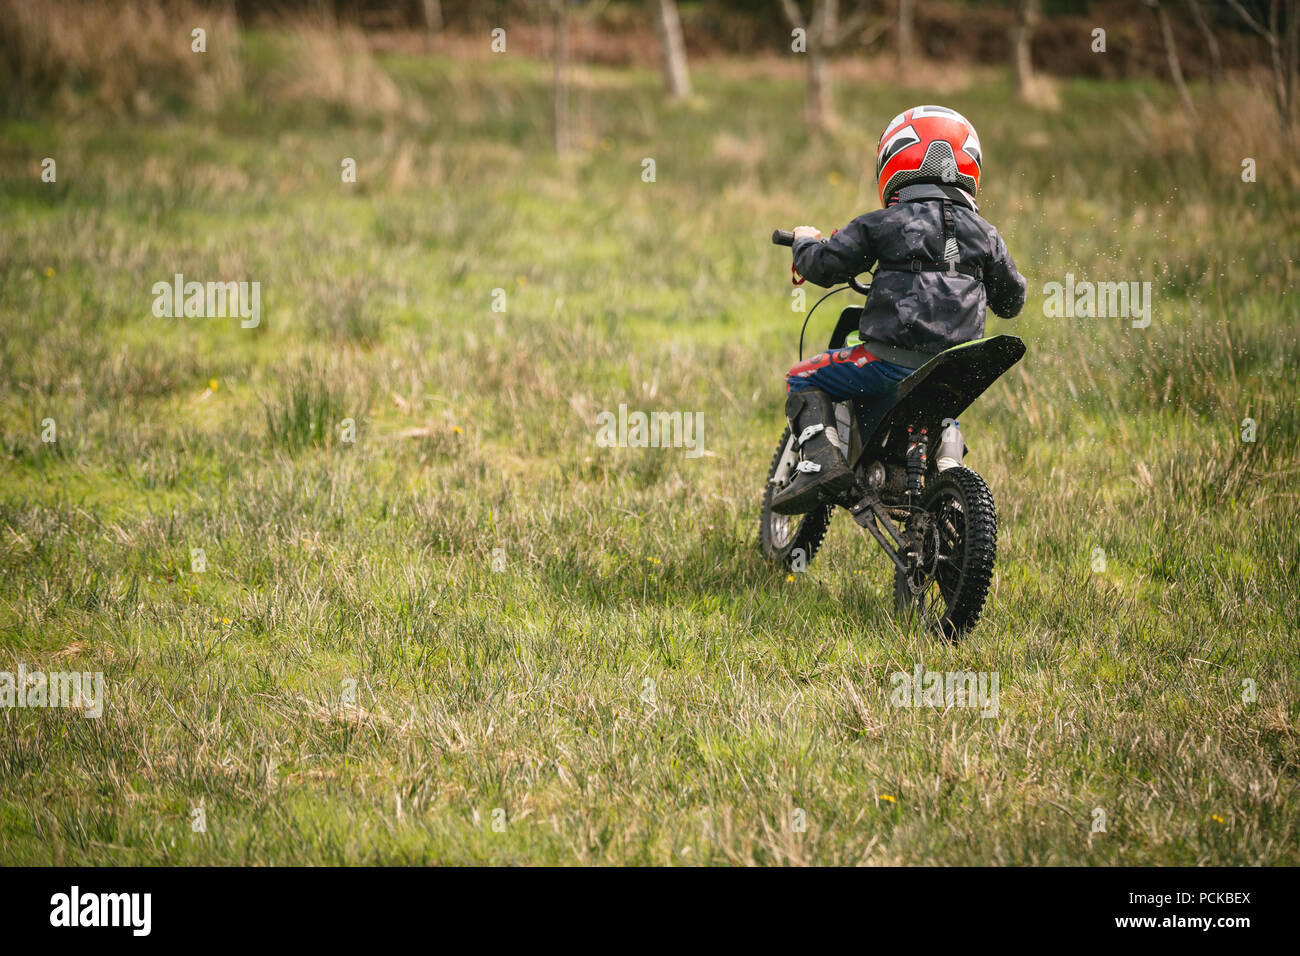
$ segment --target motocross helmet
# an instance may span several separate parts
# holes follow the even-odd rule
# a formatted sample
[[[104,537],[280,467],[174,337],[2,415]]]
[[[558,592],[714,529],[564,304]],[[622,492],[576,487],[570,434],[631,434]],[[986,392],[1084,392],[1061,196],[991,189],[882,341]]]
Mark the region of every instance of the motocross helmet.
[[[942,106],[926,105],[912,108],[899,114],[887,126],[879,139],[876,168],[879,196],[882,207],[888,205],[888,199],[903,186],[925,183],[957,186],[974,196],[978,189],[981,174],[982,154],[978,136],[972,124],[956,111]]]

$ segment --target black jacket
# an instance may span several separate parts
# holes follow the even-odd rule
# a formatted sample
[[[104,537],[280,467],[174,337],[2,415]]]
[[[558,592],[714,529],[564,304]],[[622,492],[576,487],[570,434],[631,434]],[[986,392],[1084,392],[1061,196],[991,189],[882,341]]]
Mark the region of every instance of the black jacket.
[[[952,187],[920,185],[903,188],[898,204],[860,216],[827,240],[800,239],[793,244],[794,267],[809,280],[827,288],[869,270],[879,262],[859,325],[862,338],[914,352],[933,354],[952,346],[983,337],[986,306],[1005,319],[1017,316],[1025,302],[1026,280],[1021,276],[996,229],[979,215],[970,197]],[[950,206],[956,262],[963,271],[953,274],[941,270],[953,256],[945,256],[944,205]],[[909,271],[915,260],[931,271]]]

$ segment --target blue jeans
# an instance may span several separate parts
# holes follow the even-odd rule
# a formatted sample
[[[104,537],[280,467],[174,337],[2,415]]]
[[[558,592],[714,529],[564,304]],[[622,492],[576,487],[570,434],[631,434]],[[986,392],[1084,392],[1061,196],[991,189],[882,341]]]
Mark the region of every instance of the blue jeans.
[[[914,370],[873,356],[863,345],[820,352],[793,367],[787,375],[788,390],[792,392],[815,387],[838,401],[854,398],[874,398],[886,394]]]

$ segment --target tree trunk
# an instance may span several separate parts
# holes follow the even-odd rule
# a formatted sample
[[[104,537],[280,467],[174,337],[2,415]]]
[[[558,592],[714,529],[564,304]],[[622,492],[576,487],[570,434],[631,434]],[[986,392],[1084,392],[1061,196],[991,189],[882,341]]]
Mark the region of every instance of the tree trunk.
[[[804,54],[806,58],[805,119],[810,134],[830,130],[835,124],[830,56],[841,39],[838,0],[813,0],[811,16],[805,18],[795,0],[779,0],[779,5],[791,27],[803,30],[805,35]],[[850,17],[843,34],[850,35],[860,31],[864,16],[862,10],[854,17]]]
[[[1012,33],[1012,73],[1013,93],[1016,99],[1023,101],[1030,98],[1033,81],[1033,69],[1031,51],[1032,36],[1039,17],[1039,0],[1019,0],[1017,11]]]
[[[691,89],[686,52],[681,22],[675,0],[653,0],[656,27],[659,38],[665,82],[669,97],[673,99],[684,99],[690,95]]]
[[[1290,143],[1293,137],[1293,114],[1291,108],[1291,87],[1290,78],[1291,70],[1285,40],[1279,29],[1279,0],[1271,0],[1269,11],[1269,25],[1264,35],[1270,47],[1270,54],[1274,80],[1274,97],[1283,133]],[[1293,2],[1288,2],[1288,21],[1292,22]]]
[[[839,5],[838,0],[816,0],[808,32],[808,66],[805,113],[809,129],[816,132],[828,131],[835,125],[830,57],[837,39]]]
[[[810,43],[808,49],[805,119],[810,130],[820,132],[830,129],[833,124],[833,92],[827,51],[815,43]]]
[[[1198,0],[1188,0],[1188,4],[1193,20],[1205,43],[1209,60],[1208,77],[1211,88],[1215,88],[1222,76],[1223,68],[1220,48],[1214,33],[1205,17]]]
[[[441,4],[441,0],[422,0],[421,6],[424,26],[427,31],[432,34],[441,33],[444,24]]]
[[[1269,47],[1273,81],[1273,93],[1282,133],[1289,145],[1295,145],[1294,88],[1297,69],[1297,49],[1300,45],[1300,28],[1296,0],[1287,0],[1286,11],[1287,20],[1285,38],[1279,34],[1279,0],[1272,0],[1269,13],[1269,24],[1266,29],[1241,5],[1240,0],[1228,0],[1229,4],[1252,30],[1264,38]]]
[[[1166,9],[1160,4],[1159,0],[1147,0],[1147,5],[1154,10],[1160,31],[1172,82],[1177,92],[1184,111],[1192,118],[1196,118],[1196,110],[1183,76],[1174,38]]]
[[[913,55],[914,22],[915,18],[915,0],[898,0],[898,11],[896,45],[896,53],[899,67],[904,70],[910,62]]]
[[[569,152],[570,146],[568,102],[568,73],[569,51],[568,16],[566,0],[553,0],[553,63],[554,69],[553,102],[554,145],[557,156]]]
[[[1300,5],[1294,0],[1288,0],[1286,11],[1287,21],[1286,27],[1285,88],[1283,126],[1287,136],[1293,143],[1295,131],[1294,123],[1295,117],[1295,88],[1297,79],[1298,61],[1300,57]]]

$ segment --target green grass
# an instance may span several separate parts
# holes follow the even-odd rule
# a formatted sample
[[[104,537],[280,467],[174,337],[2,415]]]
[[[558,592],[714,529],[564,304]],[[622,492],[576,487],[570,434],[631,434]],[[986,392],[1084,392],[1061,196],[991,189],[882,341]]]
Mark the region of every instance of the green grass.
[[[5,119],[0,158],[0,668],[103,670],[107,705],[99,721],[58,710],[0,710],[0,863],[895,863],[1294,864],[1300,861],[1297,714],[1300,435],[1296,193],[1263,166],[1259,183],[1241,184],[1236,164],[1161,134],[1173,99],[1154,86],[1069,82],[1059,113],[1016,108],[1000,80],[945,96],[911,88],[840,88],[843,128],[830,142],[804,142],[798,81],[696,65],[694,101],[665,107],[655,75],[590,68],[573,96],[580,153],[562,163],[549,155],[548,66],[515,58],[383,60],[413,110],[374,117],[339,104],[283,104],[258,92],[278,37],[246,37],[247,91],[223,113],[114,120]],[[812,222],[828,230],[875,205],[868,156],[880,127],[900,108],[941,98],[979,126],[989,168],[982,203],[1030,280],[1030,304],[1009,329],[1027,340],[1028,357],[962,418],[974,466],[994,488],[1002,523],[998,573],[982,625],[957,647],[940,643],[892,616],[887,561],[841,517],[810,571],[791,580],[758,556],[755,516],[802,316],[790,312],[788,253],[766,245],[770,228]],[[1119,319],[1045,319],[1041,287],[1064,276],[1154,283],[1157,312],[1146,330]],[[154,318],[151,286],[174,275],[261,281],[263,320]],[[999,672],[1000,715],[890,707],[890,673],[930,669]],[[705,458],[674,450],[597,448],[595,414],[618,408],[704,412]],[[58,184],[38,182],[45,155],[59,159]],[[828,334],[831,302],[812,322],[813,342]],[[359,183],[339,182],[342,158],[357,159]],[[1259,422],[1255,444],[1240,441],[1242,418]],[[58,443],[40,441],[44,418],[56,419]],[[356,442],[339,440],[342,418],[357,422]],[[643,158],[656,159],[657,182],[641,181]],[[189,826],[201,802],[208,831]]]

